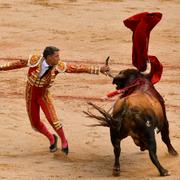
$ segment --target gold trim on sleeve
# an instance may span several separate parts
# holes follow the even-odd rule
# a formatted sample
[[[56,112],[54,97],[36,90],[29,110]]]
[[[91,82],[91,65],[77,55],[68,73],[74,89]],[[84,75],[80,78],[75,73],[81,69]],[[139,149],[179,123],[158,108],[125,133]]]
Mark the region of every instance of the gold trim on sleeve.
[[[99,74],[100,70],[100,67],[98,66],[91,66],[90,69],[90,73],[93,74]]]

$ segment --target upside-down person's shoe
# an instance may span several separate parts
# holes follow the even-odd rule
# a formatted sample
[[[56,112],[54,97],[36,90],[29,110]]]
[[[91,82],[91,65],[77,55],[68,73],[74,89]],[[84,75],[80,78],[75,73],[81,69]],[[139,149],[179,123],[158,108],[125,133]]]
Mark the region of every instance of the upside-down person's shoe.
[[[68,155],[69,151],[68,145],[67,143],[67,147],[61,149],[62,152],[66,155]]]
[[[58,137],[54,134],[53,133],[54,139],[54,144],[50,145],[49,150],[51,151],[49,152],[53,152],[57,151],[58,148],[57,147]]]

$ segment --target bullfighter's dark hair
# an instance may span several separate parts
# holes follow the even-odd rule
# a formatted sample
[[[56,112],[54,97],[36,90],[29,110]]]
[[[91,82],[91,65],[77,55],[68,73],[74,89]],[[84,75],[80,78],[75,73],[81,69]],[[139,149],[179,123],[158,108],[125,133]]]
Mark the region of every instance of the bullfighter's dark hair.
[[[52,46],[49,46],[45,48],[43,52],[43,57],[46,58],[47,58],[48,55],[53,55],[54,53],[55,52],[60,50],[56,47]]]

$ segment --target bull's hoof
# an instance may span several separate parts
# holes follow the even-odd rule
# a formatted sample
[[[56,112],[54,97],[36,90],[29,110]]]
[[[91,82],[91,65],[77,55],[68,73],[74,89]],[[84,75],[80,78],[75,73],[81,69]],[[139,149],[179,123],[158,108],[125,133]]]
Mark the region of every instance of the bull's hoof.
[[[114,167],[113,170],[113,176],[119,176],[120,174],[120,168]]]
[[[160,174],[160,176],[170,176],[170,172],[169,174],[168,170],[165,169],[164,168]]]

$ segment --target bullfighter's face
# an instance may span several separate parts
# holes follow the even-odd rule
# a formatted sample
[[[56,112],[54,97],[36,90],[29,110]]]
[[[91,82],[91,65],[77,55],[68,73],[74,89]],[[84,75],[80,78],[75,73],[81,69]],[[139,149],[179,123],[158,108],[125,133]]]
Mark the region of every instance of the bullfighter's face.
[[[55,51],[54,54],[50,55],[47,57],[47,61],[50,66],[54,66],[57,65],[60,59],[59,51]]]

